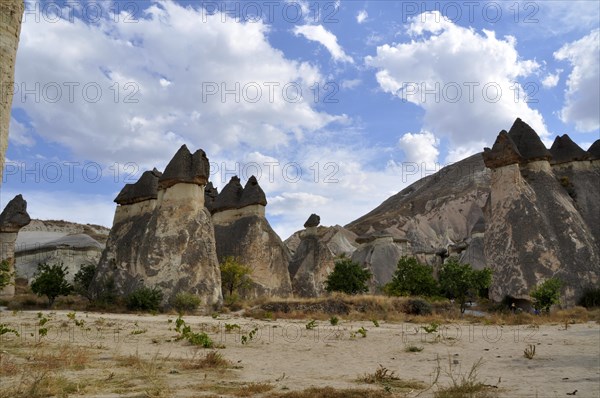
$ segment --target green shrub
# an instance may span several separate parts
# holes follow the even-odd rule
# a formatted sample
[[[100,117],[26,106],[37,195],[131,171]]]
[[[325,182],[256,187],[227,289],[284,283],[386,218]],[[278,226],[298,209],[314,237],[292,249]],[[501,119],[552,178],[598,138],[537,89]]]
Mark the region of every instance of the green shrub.
[[[93,280],[94,276],[96,272],[96,266],[93,264],[89,264],[85,265],[82,265],[80,269],[74,276],[74,289],[76,293],[86,298],[91,301],[93,297],[90,291],[90,286]]]
[[[61,264],[49,265],[44,263],[40,263],[34,277],[34,280],[31,285],[31,289],[36,295],[40,296],[45,295],[48,299],[48,304],[51,308],[57,296],[64,296],[68,295],[72,292],[73,286],[65,280],[68,273],[67,268]]]
[[[338,325],[339,321],[338,317],[334,316],[331,316],[329,320],[331,325],[334,326]]]
[[[8,260],[3,260],[0,264],[0,290],[7,286],[11,283],[12,279],[14,276],[14,272],[10,272],[10,266]]]
[[[433,278],[433,268],[427,265],[419,263],[417,259],[413,257],[408,257],[404,256],[398,261],[397,268],[391,281],[384,286],[384,292],[389,295],[394,296],[419,296],[417,295],[429,296],[436,295],[439,289],[437,281]]]
[[[551,278],[534,287],[530,293],[530,296],[534,299],[533,306],[536,310],[549,312],[551,306],[560,302],[560,290],[562,283],[559,278]]]
[[[186,292],[179,292],[172,300],[172,305],[177,311],[179,313],[193,312],[198,308],[201,303],[201,299],[196,295]]]
[[[413,298],[406,301],[403,306],[403,312],[410,315],[430,315],[432,312],[432,307],[430,303],[422,299],[417,298]]]
[[[584,291],[578,302],[578,305],[582,306],[587,308],[600,307],[600,287],[592,287],[584,290]]]
[[[370,280],[372,275],[370,271],[364,269],[357,263],[346,257],[342,257],[335,262],[335,266],[333,272],[329,274],[325,282],[325,288],[327,292],[341,292],[352,295],[367,292],[368,290],[367,282]]]
[[[188,332],[186,336],[187,339],[190,344],[203,347],[204,348],[213,348],[214,344],[211,338],[204,332],[196,333],[192,332]]]
[[[158,287],[151,288],[143,286],[135,290],[126,297],[126,304],[128,309],[130,310],[153,311],[157,311],[163,298],[163,294]]]

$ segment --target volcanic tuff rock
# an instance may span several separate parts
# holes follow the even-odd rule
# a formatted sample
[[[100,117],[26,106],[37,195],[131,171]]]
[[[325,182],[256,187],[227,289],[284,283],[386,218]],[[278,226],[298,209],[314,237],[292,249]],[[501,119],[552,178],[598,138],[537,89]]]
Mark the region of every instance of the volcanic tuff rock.
[[[316,214],[312,213],[307,220],[304,225],[305,228],[312,227],[317,227],[320,223],[320,217]]]
[[[126,184],[115,200],[116,203],[120,205],[127,205],[154,199],[157,199],[159,178],[163,175],[156,168],[151,171],[144,172],[138,181],[133,184]]]
[[[478,221],[483,218],[483,207],[489,194],[490,171],[485,168],[481,152],[442,169],[436,173],[423,178],[389,198],[374,210],[347,225],[346,228],[359,235],[383,230],[395,236],[405,237],[408,241],[410,254],[417,256],[419,260],[432,265],[441,263],[442,253],[446,253],[451,245],[471,240],[473,228]],[[482,254],[471,254],[472,265],[480,270],[486,264],[479,261],[483,258]],[[378,267],[377,263],[371,266]],[[390,267],[382,264],[384,268]]]
[[[397,267],[397,263],[402,256],[406,256],[410,254],[408,240],[402,236],[383,231],[377,231],[360,236],[356,240],[360,245],[352,255],[351,259],[370,271],[373,275],[370,284],[370,289],[372,293],[378,293],[381,286],[390,282]]]
[[[548,157],[539,138],[531,128],[518,119],[513,128],[518,125],[515,135],[521,142],[515,142],[521,154],[526,154],[527,163],[499,165],[491,159],[486,159],[486,165],[492,169],[491,192],[486,207],[485,256],[488,263],[494,271],[490,297],[498,301],[507,296],[527,300],[530,289],[545,279],[558,276],[563,282],[563,304],[573,305],[585,286],[596,284],[599,279],[600,250],[591,228],[592,217],[600,212],[597,182],[600,176],[589,161],[568,162],[550,166]],[[592,190],[591,195],[583,200],[578,199],[577,186]],[[555,148],[562,160],[571,156],[561,156],[558,144]],[[571,145],[561,137],[560,142],[567,146]],[[491,153],[499,152],[499,148],[492,148]]]
[[[237,258],[241,263],[252,268],[251,278],[254,284],[243,294],[247,297],[270,296],[288,297],[292,292],[290,278],[287,268],[290,258],[290,252],[272,228],[265,217],[266,196],[254,176],[250,177],[245,186],[241,185],[239,177],[234,176],[212,203],[212,208],[217,254],[220,261],[227,257],[232,256]]]
[[[0,3],[0,185],[2,180],[3,168],[8,141],[8,137],[14,91],[8,87],[13,87],[14,79],[14,70],[24,8],[24,0],[2,0]]]
[[[557,136],[549,152],[552,154],[552,158],[551,165],[559,164],[576,161],[580,161],[588,159],[590,155],[575,143],[571,139],[566,133],[562,136]]]
[[[0,215],[0,261],[7,261],[10,274],[14,272],[15,254],[15,244],[19,230],[28,224],[31,220],[27,212],[27,204],[21,195],[16,195],[7,205]],[[13,282],[0,291],[0,295],[13,296],[15,291]],[[11,281],[14,282],[14,276]]]
[[[418,181],[387,200],[371,212],[347,225],[348,229],[361,235],[383,230],[392,234],[404,233],[409,242],[409,253],[430,264],[440,264],[448,255],[458,255],[460,261],[472,264],[475,268],[490,267],[494,270],[493,286],[490,291],[493,299],[502,300],[505,295],[526,299],[532,286],[553,275],[563,278],[566,284],[564,291],[565,304],[572,304],[585,286],[597,283],[600,233],[600,161],[600,140],[596,141],[583,155],[567,136],[559,137],[552,150],[556,158],[547,150],[534,130],[518,118],[508,133],[504,130],[500,132],[493,147],[447,167]]]
[[[208,182],[207,186],[206,184],[204,195],[205,193],[205,207],[212,213],[214,210],[214,203],[216,199],[218,196],[218,190],[213,186],[212,182]]]
[[[325,294],[324,283],[328,275],[333,271],[336,258],[342,255],[349,257],[356,249],[357,244],[355,243],[356,235],[340,226],[336,225],[331,227],[318,226],[310,226],[305,230],[296,232],[286,240],[286,244],[293,252],[293,256],[289,264],[289,272],[291,277],[294,294],[301,297],[316,297]]]
[[[204,305],[218,304],[222,301],[220,272],[217,259],[213,225],[209,211],[204,206],[205,185],[209,174],[209,164],[204,151],[199,150],[192,155],[184,144],[178,151],[161,176],[155,172],[144,173],[148,181],[135,183],[143,187],[141,196],[131,195],[135,200],[128,200],[117,206],[115,217],[106,248],[102,254],[92,287],[93,292],[99,293],[113,280],[117,294],[125,295],[142,285],[159,287],[163,291],[165,304],[178,292],[185,291],[201,296]],[[117,198],[127,197],[132,188],[124,188]],[[158,192],[149,192],[146,188],[155,186]],[[158,176],[158,185],[153,182]]]

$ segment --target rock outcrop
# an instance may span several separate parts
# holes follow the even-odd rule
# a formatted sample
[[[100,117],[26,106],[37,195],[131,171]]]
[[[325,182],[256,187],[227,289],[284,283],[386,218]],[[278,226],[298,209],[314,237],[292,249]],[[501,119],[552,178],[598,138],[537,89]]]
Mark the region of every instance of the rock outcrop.
[[[451,246],[464,242],[468,244],[473,240],[473,229],[476,223],[483,218],[483,207],[489,194],[490,184],[490,171],[485,168],[481,152],[442,169],[436,173],[423,178],[389,198],[374,210],[347,225],[346,228],[361,236],[367,234],[382,231],[408,240],[409,254],[415,256],[421,261],[431,265],[439,265],[448,253]],[[467,248],[474,267],[479,269],[486,266],[480,261],[484,258],[481,246]]]
[[[491,184],[490,193],[485,209],[486,230],[484,240],[486,260],[494,272],[490,296],[493,300],[499,301],[508,296],[518,299],[528,299],[531,288],[545,279],[558,276],[564,283],[563,292],[563,304],[573,305],[584,287],[598,282],[600,275],[600,254],[597,243],[586,218],[599,213],[597,185],[600,176],[594,174],[589,161],[585,161],[586,156],[565,136],[558,138],[552,150],[557,156],[554,168],[550,164],[553,155],[545,147],[535,132],[518,118],[508,134],[522,158],[520,162],[513,154],[514,149],[511,144],[506,142],[506,135],[501,132],[491,150],[486,148],[484,155],[486,166],[491,169]],[[576,185],[591,189],[596,184],[595,197],[578,204]],[[581,168],[565,164],[584,162]],[[563,174],[568,168],[571,172],[565,182]],[[581,170],[592,170],[590,174]]]
[[[33,220],[19,231],[15,245],[15,270],[17,279],[25,279],[29,284],[40,263],[56,264],[61,263],[68,269],[67,280],[72,281],[74,276],[80,269],[82,265],[97,265],[111,229],[99,225],[79,224],[65,221],[51,220]]]
[[[115,201],[118,203],[113,224],[105,250],[102,254],[92,288],[96,293],[113,282],[117,294],[125,295],[142,285],[159,287],[163,292],[165,305],[176,294],[183,291],[199,295],[206,306],[217,305],[222,301],[220,272],[217,258],[213,224],[209,211],[204,207],[205,189],[209,173],[209,163],[204,151],[199,150],[192,154],[184,144],[177,152],[162,174],[156,170],[145,172],[135,184],[125,186]]]
[[[356,249],[357,244],[355,243],[356,235],[350,231],[338,225],[330,227],[317,226],[320,222],[320,217],[313,213],[305,224],[305,230],[294,233],[286,242],[293,252],[293,256],[288,267],[295,296],[304,297],[317,297],[325,293],[324,283],[328,275],[333,271],[336,259],[343,255],[349,257]]]
[[[253,282],[251,287],[242,293],[246,297],[272,296],[285,297],[291,295],[292,291],[290,278],[287,268],[290,258],[290,252],[272,228],[265,216],[265,208],[267,204],[266,196],[254,176],[250,177],[245,186],[242,187],[239,177],[234,176],[211,203],[212,215],[216,241],[216,247],[218,258],[222,261],[225,257],[234,256],[243,264],[252,269],[251,278]],[[214,195],[215,190],[205,191],[206,196]]]
[[[10,201],[0,215],[0,262],[7,261],[9,272],[14,274],[15,257],[15,244],[19,230],[28,224],[31,220],[27,212],[27,204],[22,195],[18,195]],[[13,296],[15,292],[14,283],[14,275],[10,284],[0,291],[0,295],[7,296]]]
[[[381,293],[381,287],[390,282],[397,267],[397,263],[402,256],[406,256],[411,254],[409,243],[405,236],[397,235],[384,231],[377,231],[375,232],[362,235],[357,238],[356,242],[360,245],[352,255],[351,259],[370,271],[372,274],[372,278],[370,282],[370,291],[373,293]]]
[[[24,0],[2,0],[0,3],[0,185],[2,180],[3,168],[7,146],[13,96],[14,71],[21,28],[22,18],[24,10]]]

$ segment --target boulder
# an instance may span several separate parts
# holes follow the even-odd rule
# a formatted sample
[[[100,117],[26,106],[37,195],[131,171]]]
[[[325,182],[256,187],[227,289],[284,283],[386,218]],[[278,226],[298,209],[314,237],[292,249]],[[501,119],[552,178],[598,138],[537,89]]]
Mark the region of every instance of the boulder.
[[[157,199],[158,191],[158,186],[159,178],[163,175],[156,168],[151,171],[145,171],[137,182],[133,184],[126,184],[114,201],[120,205],[127,205],[154,199]]]
[[[186,145],[182,145],[165,169],[164,173],[160,176],[158,184],[159,190],[163,190],[179,183],[195,184],[204,186],[207,184],[210,171],[209,161],[204,151],[199,149],[192,155]]]
[[[356,235],[343,227],[337,225],[330,227],[318,226],[307,227],[307,229],[315,228],[314,232],[306,233],[307,230],[297,232],[285,242],[296,246],[288,268],[292,281],[294,295],[301,297],[318,297],[325,293],[324,282],[335,267],[335,260],[343,255],[349,257],[356,249],[357,244],[355,243]],[[297,240],[297,245],[293,243]]]
[[[550,149],[550,153],[552,154],[552,160],[551,164],[560,164],[577,161],[582,161],[589,158],[589,154],[580,147],[574,142],[571,139],[566,133],[562,136],[557,136]]]
[[[320,217],[316,214],[312,213],[304,224],[305,229],[306,228],[313,227],[317,227],[320,223]]]

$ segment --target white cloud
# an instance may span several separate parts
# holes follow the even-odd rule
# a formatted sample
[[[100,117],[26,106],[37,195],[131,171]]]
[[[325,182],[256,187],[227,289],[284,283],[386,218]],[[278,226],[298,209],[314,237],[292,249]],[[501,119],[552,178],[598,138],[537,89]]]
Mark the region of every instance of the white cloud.
[[[368,14],[366,10],[360,10],[357,15],[356,17],[357,23],[361,24],[365,22],[365,21],[368,17]]]
[[[35,141],[30,135],[26,126],[19,122],[11,116],[9,128],[9,140],[11,144],[24,146],[29,147],[35,146]]]
[[[349,80],[343,80],[341,83],[341,87],[347,89],[353,89],[359,86],[362,82],[360,79],[351,79]]]
[[[151,3],[135,23],[116,23],[106,20],[89,25],[75,18],[73,24],[66,20],[52,21],[30,19],[23,25],[17,59],[16,82],[29,90],[55,82],[62,88],[62,98],[55,103],[50,102],[42,89],[41,101],[37,103],[21,90],[15,95],[14,106],[26,112],[38,134],[47,140],[64,146],[78,159],[89,159],[107,164],[135,162],[144,168],[163,167],[183,142],[194,148],[202,147],[212,156],[221,152],[249,146],[262,150],[286,146],[311,135],[331,123],[344,120],[344,116],[331,115],[316,109],[310,98],[298,98],[295,83],[310,93],[309,86],[324,79],[317,68],[308,63],[287,59],[282,52],[272,47],[267,36],[269,27],[262,22],[240,23],[228,17],[224,23],[219,14],[208,15],[191,7],[183,7],[174,2]],[[75,85],[73,101],[69,101],[69,84]],[[103,94],[96,103],[91,101],[98,88]],[[224,94],[224,90],[234,90],[233,94]],[[57,47],[55,43],[68,43]],[[289,83],[288,91],[282,90]]]
[[[581,39],[567,44],[553,54],[557,60],[567,60],[573,68],[567,79],[567,88],[565,94],[565,103],[560,113],[561,121],[568,123],[574,123],[577,130],[581,132],[588,132],[597,130],[600,126],[600,101],[599,97],[600,87],[600,30],[596,29]]]
[[[523,77],[528,76],[540,67],[535,61],[521,59],[515,47],[517,42],[514,37],[496,38],[494,32],[485,30],[481,34],[471,29],[456,25],[436,12],[430,12],[412,18],[406,30],[412,37],[411,41],[392,45],[387,44],[377,47],[377,55],[366,57],[366,64],[378,69],[376,76],[381,89],[398,97],[404,102],[412,103],[424,109],[423,128],[438,137],[445,136],[449,138],[450,150],[461,148],[472,148],[483,143],[490,146],[498,132],[511,126],[516,117],[520,117],[529,124],[543,137],[549,135],[541,114],[522,100],[514,101],[514,82]],[[526,92],[519,85],[520,93]]]
[[[548,88],[552,88],[557,86],[560,78],[560,74],[563,70],[559,70],[554,74],[548,74],[542,81],[542,83],[543,87]]]
[[[406,133],[400,138],[398,144],[406,156],[406,161],[413,162],[418,164],[433,165],[437,162],[439,154],[438,145],[439,147],[439,141],[431,132],[425,131],[418,133]]]
[[[301,26],[296,26],[293,31],[296,36],[301,35],[311,41],[316,41],[325,47],[329,52],[334,60],[336,61],[352,63],[354,62],[352,58],[346,54],[342,48],[338,43],[337,38],[334,34],[325,29],[322,25],[303,25]]]

